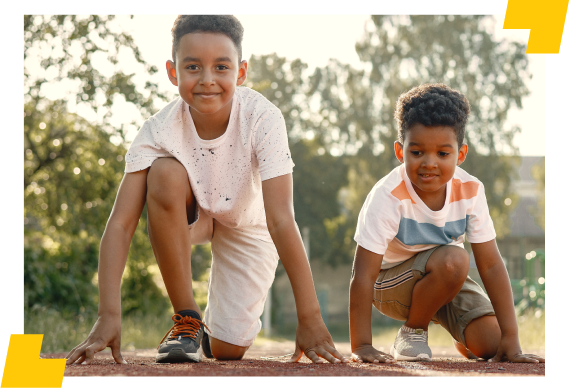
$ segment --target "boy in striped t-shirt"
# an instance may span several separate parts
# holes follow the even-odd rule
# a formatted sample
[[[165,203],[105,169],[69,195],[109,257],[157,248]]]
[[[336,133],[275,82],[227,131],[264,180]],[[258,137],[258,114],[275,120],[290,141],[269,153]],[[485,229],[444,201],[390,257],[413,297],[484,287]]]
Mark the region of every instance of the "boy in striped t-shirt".
[[[440,324],[452,335],[457,350],[466,358],[483,358],[493,361],[544,362],[544,358],[530,354],[522,354],[509,278],[496,244],[493,223],[490,217],[482,183],[457,166],[465,160],[468,148],[463,139],[470,106],[464,95],[442,84],[426,84],[414,88],[400,96],[395,114],[400,129],[394,147],[396,156],[402,164],[378,182],[369,193],[359,215],[355,238],[357,245],[350,288],[350,332],[353,360],[360,362],[431,361],[431,351],[427,343],[427,329],[430,321]],[[372,347],[370,302],[384,315],[404,322],[388,355]],[[463,247],[465,238],[470,242],[477,266],[488,295],[468,276],[469,254]]]

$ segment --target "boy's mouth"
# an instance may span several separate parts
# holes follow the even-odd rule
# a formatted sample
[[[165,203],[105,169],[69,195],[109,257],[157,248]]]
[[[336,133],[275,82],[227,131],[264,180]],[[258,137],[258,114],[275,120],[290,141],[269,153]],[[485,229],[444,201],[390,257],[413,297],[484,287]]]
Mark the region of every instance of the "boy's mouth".
[[[433,179],[438,176],[435,174],[418,174],[419,177],[424,181],[428,181]]]
[[[201,98],[206,99],[210,99],[214,98],[220,94],[218,93],[197,93],[195,94]]]

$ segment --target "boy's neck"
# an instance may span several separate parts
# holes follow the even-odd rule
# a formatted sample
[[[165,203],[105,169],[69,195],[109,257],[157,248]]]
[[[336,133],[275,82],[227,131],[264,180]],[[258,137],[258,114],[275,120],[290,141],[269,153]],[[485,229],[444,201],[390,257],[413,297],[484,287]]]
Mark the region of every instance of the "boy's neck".
[[[203,114],[189,107],[189,110],[197,133],[200,138],[204,140],[213,140],[223,135],[227,129],[229,121],[232,106],[231,102],[217,112],[210,114]]]
[[[434,211],[438,211],[442,209],[445,205],[446,199],[446,192],[447,184],[440,189],[434,192],[427,192],[420,190],[412,183],[412,187],[418,196],[430,210]]]

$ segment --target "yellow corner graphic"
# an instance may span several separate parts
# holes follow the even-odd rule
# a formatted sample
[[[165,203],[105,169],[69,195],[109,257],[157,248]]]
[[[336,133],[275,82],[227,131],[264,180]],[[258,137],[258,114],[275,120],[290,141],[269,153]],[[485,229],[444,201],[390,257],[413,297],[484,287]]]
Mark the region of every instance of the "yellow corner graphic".
[[[12,334],[10,338],[9,346],[4,369],[1,387],[61,387],[64,374],[66,359],[39,359],[43,334]]]
[[[508,3],[503,29],[530,29],[529,39],[527,47],[527,54],[535,54],[559,53],[565,21],[569,0],[545,0],[541,1],[531,0],[509,0]]]

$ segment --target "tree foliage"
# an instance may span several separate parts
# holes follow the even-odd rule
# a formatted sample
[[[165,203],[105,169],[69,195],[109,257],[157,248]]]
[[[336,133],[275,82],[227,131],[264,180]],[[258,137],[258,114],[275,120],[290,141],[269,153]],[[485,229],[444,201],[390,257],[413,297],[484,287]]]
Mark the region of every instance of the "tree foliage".
[[[24,145],[25,298],[27,308],[37,304],[78,311],[95,308],[97,304],[96,275],[100,240],[112,208],[118,187],[123,175],[125,147],[122,128],[110,126],[110,109],[115,97],[120,95],[147,116],[155,112],[154,100],[165,97],[158,92],[157,85],[147,81],[145,90],[139,91],[132,80],[133,75],[116,69],[110,76],[106,76],[93,65],[94,56],[104,54],[111,63],[116,64],[116,56],[121,49],[128,49],[145,71],[151,74],[157,71],[143,60],[131,36],[122,32],[114,32],[109,25],[114,17],[40,16],[27,15],[24,19],[25,46],[24,53],[25,68]],[[123,292],[135,307],[144,304],[149,311],[161,311],[168,307],[166,300],[147,274],[146,268],[154,261],[146,233],[146,219],[143,215],[135,234],[129,255]],[[100,114],[101,122],[91,122],[74,113],[69,113],[67,99],[50,100],[45,97],[45,88],[53,84],[63,86],[70,81],[76,81],[76,88],[70,92],[77,102]],[[30,71],[34,61],[39,63],[44,72]],[[126,311],[132,310],[127,302]]]

